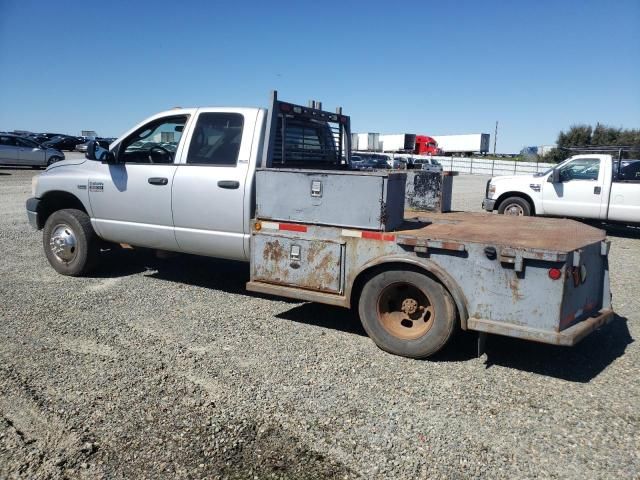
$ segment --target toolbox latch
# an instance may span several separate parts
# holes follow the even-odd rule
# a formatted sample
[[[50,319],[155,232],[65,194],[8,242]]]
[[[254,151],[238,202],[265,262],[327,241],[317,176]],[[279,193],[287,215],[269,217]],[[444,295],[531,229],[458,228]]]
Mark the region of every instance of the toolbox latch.
[[[322,182],[319,180],[312,180],[311,183],[311,197],[322,197]]]

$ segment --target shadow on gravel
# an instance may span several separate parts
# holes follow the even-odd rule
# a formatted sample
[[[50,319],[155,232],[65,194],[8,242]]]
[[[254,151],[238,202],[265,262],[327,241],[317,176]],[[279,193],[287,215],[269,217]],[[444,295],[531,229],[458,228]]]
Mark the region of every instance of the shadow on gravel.
[[[367,336],[356,315],[352,311],[338,307],[246,292],[245,285],[249,278],[249,266],[245,263],[182,254],[159,260],[151,250],[117,250],[107,253],[108,261],[103,262],[101,267],[92,277],[97,278],[121,277],[148,271],[148,278],[213,289],[234,294],[247,295],[297,304],[290,309],[277,315],[276,318],[312,325],[362,336]],[[486,343],[486,368],[497,365],[576,382],[587,383],[603,371],[616,359],[624,354],[626,347],[634,341],[627,326],[627,319],[616,315],[613,321],[587,337],[574,347],[561,347],[494,335],[488,337]],[[477,355],[477,333],[464,331],[457,334],[442,351],[427,360],[437,362],[462,362],[475,359]]]
[[[640,228],[636,227],[609,226],[608,226],[605,229],[608,236],[613,237],[625,238],[636,239],[640,239]]]
[[[183,254],[172,254],[167,258],[158,258],[153,250],[143,249],[132,250],[116,248],[110,251],[103,252],[103,258],[98,269],[88,276],[95,278],[107,278],[120,277],[148,272],[145,276],[151,280],[156,279],[205,288],[234,294],[249,295],[253,297],[275,299],[289,303],[302,303],[297,300],[253,293],[246,290],[246,284],[249,279],[249,265],[242,262]]]
[[[562,347],[525,341],[508,337],[496,336],[489,336],[486,343],[486,368],[496,365],[508,367],[574,382],[587,383],[593,379],[608,367],[614,361],[625,353],[626,347],[634,341],[629,331],[626,318],[616,315],[614,320],[585,338],[577,345],[573,347]]]
[[[304,303],[277,315],[276,318],[288,320],[304,324],[308,324],[352,334],[363,336],[367,336],[365,331],[356,315],[351,311],[347,309],[328,305],[312,303]]]

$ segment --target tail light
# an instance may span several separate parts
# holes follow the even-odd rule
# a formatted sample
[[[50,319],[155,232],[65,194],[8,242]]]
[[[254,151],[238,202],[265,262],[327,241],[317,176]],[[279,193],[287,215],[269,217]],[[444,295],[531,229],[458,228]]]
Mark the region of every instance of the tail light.
[[[550,268],[548,272],[548,276],[553,280],[557,280],[561,278],[562,276],[562,272],[560,269],[556,268]]]

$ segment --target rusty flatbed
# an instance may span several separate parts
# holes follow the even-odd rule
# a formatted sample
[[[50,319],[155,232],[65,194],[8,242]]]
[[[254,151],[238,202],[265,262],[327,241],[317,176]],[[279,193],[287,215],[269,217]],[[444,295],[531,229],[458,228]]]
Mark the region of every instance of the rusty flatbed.
[[[415,221],[415,227],[393,232],[397,235],[435,240],[480,243],[513,248],[536,249],[568,253],[585,245],[605,240],[606,235],[605,231],[573,220],[535,217],[521,217],[498,215],[487,213],[457,212],[442,213],[406,211],[405,216],[408,225]]]

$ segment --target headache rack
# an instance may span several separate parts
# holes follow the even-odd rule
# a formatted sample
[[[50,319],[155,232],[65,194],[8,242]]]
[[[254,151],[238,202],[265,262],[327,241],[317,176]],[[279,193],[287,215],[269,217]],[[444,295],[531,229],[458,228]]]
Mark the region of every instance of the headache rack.
[[[296,168],[330,170],[349,168],[351,151],[350,118],[342,114],[342,108],[338,107],[335,113],[322,110],[322,104],[317,101],[310,101],[307,107],[277,100],[277,91],[273,91],[267,119],[267,129],[265,137],[261,168]]]
[[[617,161],[627,158],[631,152],[640,153],[640,145],[632,146],[610,145],[589,145],[587,146],[580,146],[558,147],[559,149],[579,154],[582,153],[598,153],[617,154],[618,156]]]

